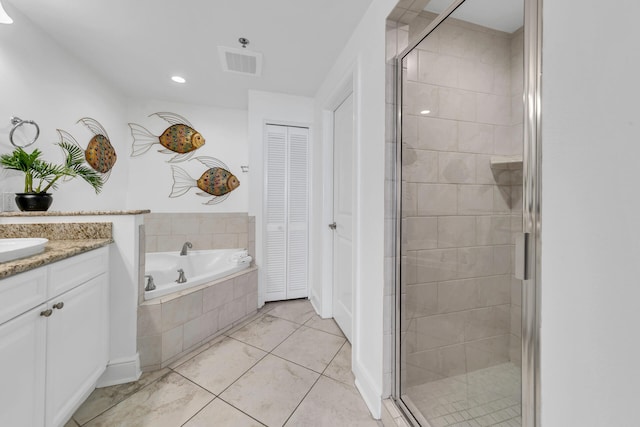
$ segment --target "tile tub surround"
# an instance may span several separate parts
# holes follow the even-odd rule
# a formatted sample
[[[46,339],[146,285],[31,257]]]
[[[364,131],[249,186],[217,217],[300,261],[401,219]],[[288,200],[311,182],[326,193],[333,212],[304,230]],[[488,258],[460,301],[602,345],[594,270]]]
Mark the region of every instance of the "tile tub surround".
[[[4,278],[94,249],[113,243],[112,234],[112,223],[59,223],[57,224],[0,224],[0,238],[20,238],[39,237],[49,239],[44,252],[33,256],[12,261],[0,263],[0,278]]]
[[[250,216],[246,213],[150,213],[145,215],[146,237],[146,252],[162,252],[180,250],[185,241],[192,242],[194,250],[213,249],[246,248],[253,257],[255,253],[255,217]]]
[[[351,371],[351,348],[332,319],[319,319],[307,299],[266,304],[257,315],[190,353],[167,368],[143,375],[138,382],[96,390],[77,411],[70,422],[69,426],[131,426],[152,425],[160,427],[195,426],[235,427],[246,426],[346,426],[377,427],[382,425],[372,418],[353,383],[355,379]],[[256,337],[262,336],[268,331],[268,347],[256,347]],[[324,343],[322,356],[313,351],[315,338]]]
[[[203,343],[217,336],[246,318],[256,313],[258,304],[257,287],[257,269],[254,267],[215,281],[170,295],[143,302],[138,309],[138,347],[142,371],[149,371],[162,368],[169,364]]]

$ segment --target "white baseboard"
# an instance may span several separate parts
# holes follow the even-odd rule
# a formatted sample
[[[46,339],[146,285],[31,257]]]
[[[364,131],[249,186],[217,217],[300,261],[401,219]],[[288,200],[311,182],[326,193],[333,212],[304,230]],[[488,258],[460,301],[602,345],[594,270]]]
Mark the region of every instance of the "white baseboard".
[[[358,364],[354,363],[353,368],[353,372],[356,378],[355,383],[356,386],[372,415],[376,419],[380,419],[382,408],[381,390],[367,371]]]
[[[139,355],[137,352],[132,358],[123,358],[115,360],[109,362],[104,373],[97,381],[96,386],[98,388],[121,384],[138,380],[141,374]]]

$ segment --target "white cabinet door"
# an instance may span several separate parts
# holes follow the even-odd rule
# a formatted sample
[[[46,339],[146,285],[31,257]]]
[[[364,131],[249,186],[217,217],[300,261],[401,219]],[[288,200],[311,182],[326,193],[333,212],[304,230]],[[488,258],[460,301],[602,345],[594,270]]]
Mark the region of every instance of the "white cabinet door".
[[[103,274],[49,301],[49,307],[53,309],[53,313],[48,319],[47,331],[46,410],[46,426],[60,426],[70,417],[83,396],[93,389],[93,385],[104,371],[108,360],[108,308],[107,275]]]
[[[47,307],[43,304],[1,325],[0,332],[0,425],[16,427],[40,427],[44,425],[45,378],[45,336],[47,324],[47,319],[39,314]]]

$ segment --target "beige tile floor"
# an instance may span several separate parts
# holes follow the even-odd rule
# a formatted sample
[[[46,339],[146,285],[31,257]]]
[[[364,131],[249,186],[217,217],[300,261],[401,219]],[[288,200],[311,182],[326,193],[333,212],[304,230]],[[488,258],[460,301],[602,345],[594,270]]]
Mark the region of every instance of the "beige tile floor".
[[[379,422],[373,419],[354,385],[354,378],[351,372],[351,347],[333,320],[319,318],[306,299],[266,304],[256,317],[210,342],[162,370],[145,373],[138,382],[97,389],[77,411],[65,427],[89,426],[94,427],[152,426],[157,427],[198,427],[309,426],[331,427],[340,426],[381,426]]]

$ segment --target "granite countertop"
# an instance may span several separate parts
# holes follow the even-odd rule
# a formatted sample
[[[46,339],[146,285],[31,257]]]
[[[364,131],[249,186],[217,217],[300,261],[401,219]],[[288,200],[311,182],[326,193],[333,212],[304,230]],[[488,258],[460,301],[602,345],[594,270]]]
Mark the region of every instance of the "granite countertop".
[[[50,216],[81,216],[104,215],[137,215],[150,213],[150,210],[124,210],[120,211],[75,211],[65,212],[57,211],[35,212],[0,212],[0,217],[27,217]]]
[[[0,238],[15,238],[38,237],[50,239],[43,253],[28,257],[0,263],[0,279],[4,278],[64,259],[113,243],[112,234],[112,225],[109,221],[101,223],[58,223],[36,224],[0,224]]]
[[[79,254],[105,246],[113,242],[112,238],[104,238],[102,239],[88,239],[66,240],[50,240],[42,253],[28,257],[11,261],[0,263],[0,279],[5,278],[23,272]]]

